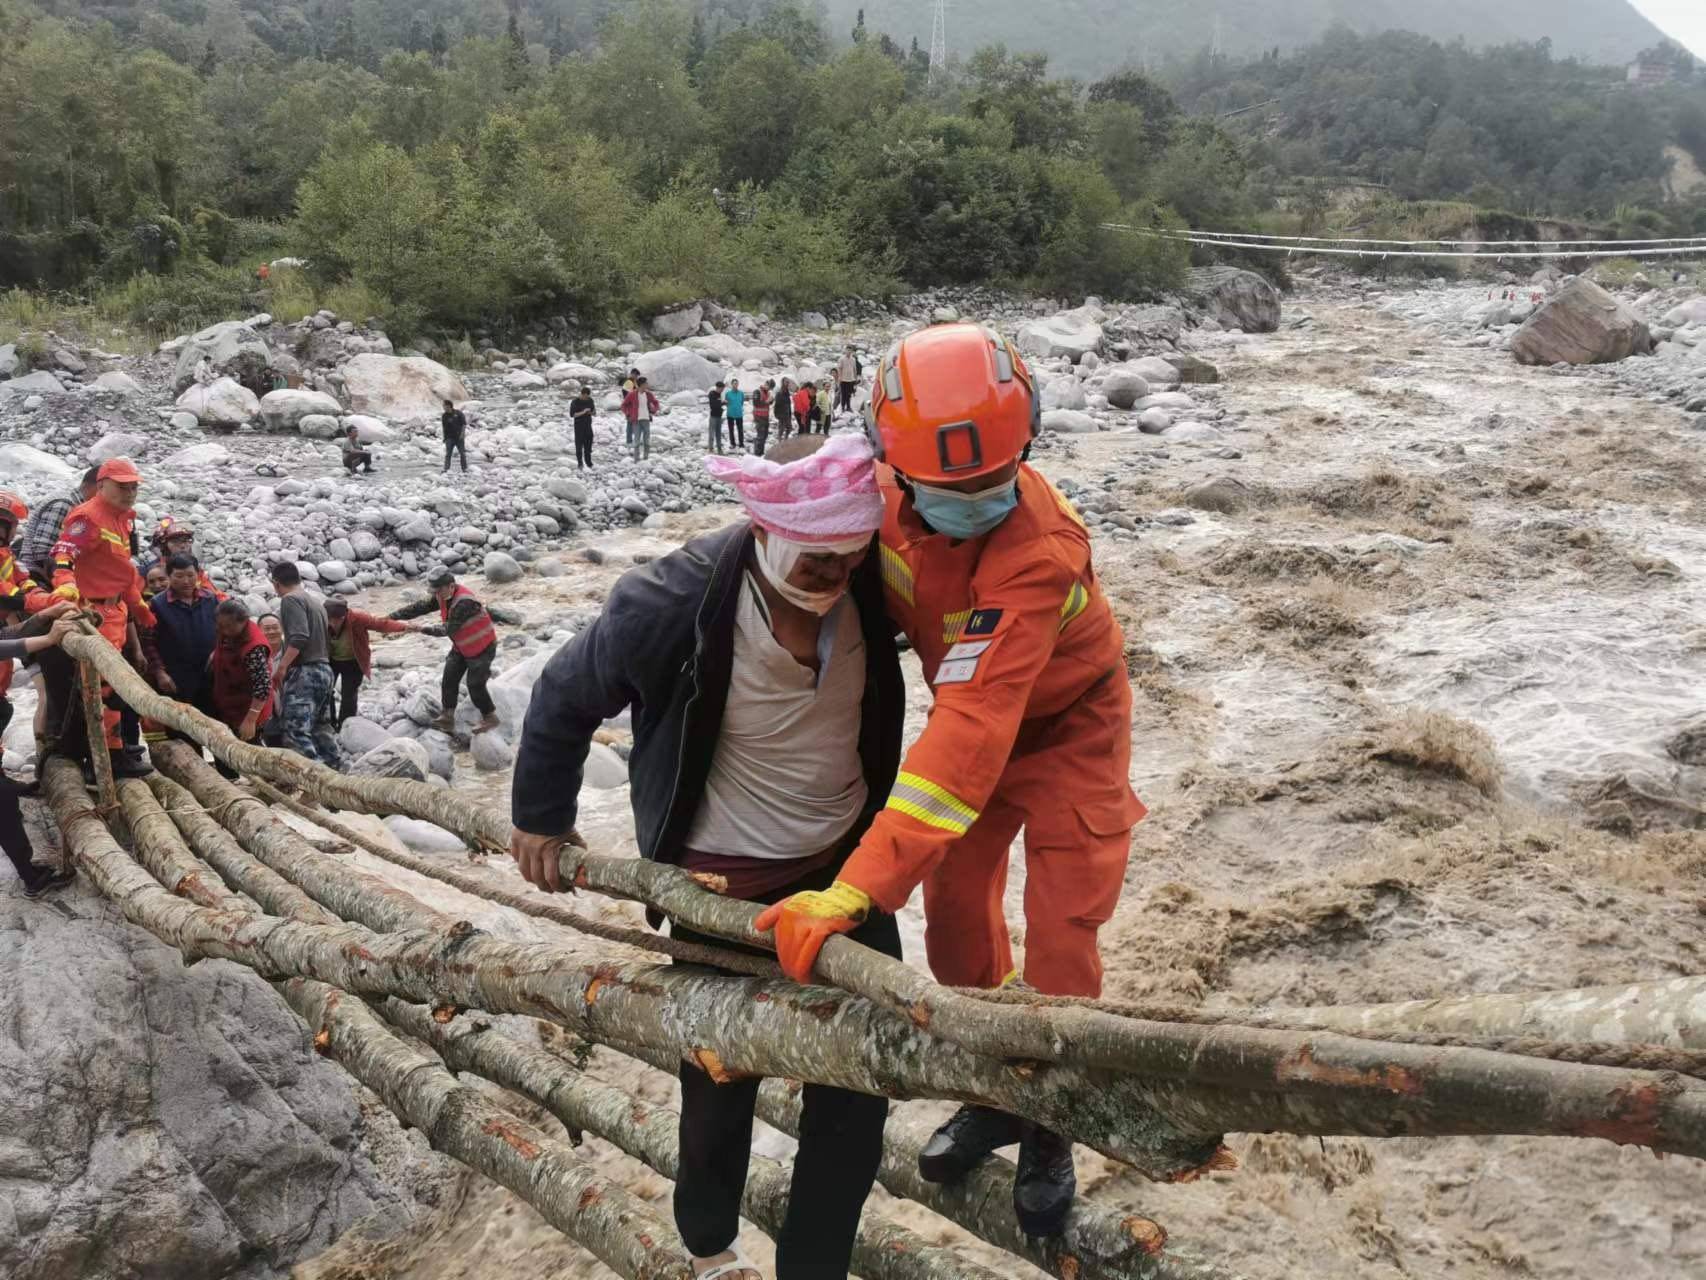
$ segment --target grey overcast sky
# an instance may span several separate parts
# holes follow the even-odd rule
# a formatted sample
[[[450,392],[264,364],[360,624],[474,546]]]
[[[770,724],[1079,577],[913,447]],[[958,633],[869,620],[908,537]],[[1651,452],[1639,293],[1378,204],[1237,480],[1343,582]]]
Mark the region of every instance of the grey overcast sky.
[[[1635,7],[1645,13],[1655,24],[1689,48],[1699,57],[1706,59],[1706,0],[1631,0]]]

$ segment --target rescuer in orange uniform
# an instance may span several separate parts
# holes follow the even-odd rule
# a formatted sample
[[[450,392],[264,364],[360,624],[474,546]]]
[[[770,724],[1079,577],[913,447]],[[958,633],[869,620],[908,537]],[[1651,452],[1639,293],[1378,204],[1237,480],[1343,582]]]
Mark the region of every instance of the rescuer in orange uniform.
[[[131,558],[134,509],[141,478],[131,460],[121,457],[107,460],[98,470],[96,496],[69,511],[54,551],[53,596],[79,603],[99,615],[99,631],[120,653],[126,652],[129,623],[133,620],[144,629],[152,629],[155,619],[141,596],[142,581]],[[105,738],[116,776],[137,777],[152,770],[124,754],[118,730],[120,711],[114,706],[111,688],[103,684]]]
[[[52,597],[14,558],[11,547],[13,537],[28,517],[28,507],[22,497],[11,491],[0,490],[0,625],[19,626],[14,635],[45,634],[45,621],[27,632],[21,629],[28,617],[48,610],[50,619],[73,607]],[[13,712],[9,696],[15,664],[8,658],[0,662],[0,733],[9,725]]]
[[[922,882],[929,966],[943,984],[992,988],[1016,979],[1003,909],[1010,844],[1023,826],[1026,838],[1024,982],[1045,994],[1095,996],[1102,990],[1097,930],[1112,914],[1123,883],[1132,827],[1146,812],[1129,785],[1131,706],[1121,631],[1096,581],[1088,533],[1073,507],[1023,460],[1040,426],[1040,399],[1029,371],[1007,342],[980,325],[958,324],[928,328],[901,341],[879,367],[868,423],[875,446],[894,471],[879,548],[889,612],[917,650],[936,699],[926,727],[904,760],[886,806],[828,891],[798,894],[759,916],[758,929],[776,928],[778,953],[788,974],[804,982],[826,937],[853,929],[871,907],[897,912]],[[1059,1234],[1076,1191],[1070,1143],[1049,1131],[988,1108],[965,1107],[940,1129],[920,1157],[920,1171],[932,1182],[955,1182],[999,1146],[1022,1145],[1013,1201],[1021,1224],[1032,1237]]]

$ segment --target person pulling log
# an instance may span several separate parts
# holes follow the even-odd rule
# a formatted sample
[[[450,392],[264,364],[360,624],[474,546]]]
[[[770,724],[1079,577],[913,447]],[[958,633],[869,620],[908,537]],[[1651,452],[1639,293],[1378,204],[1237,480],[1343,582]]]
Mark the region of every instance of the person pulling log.
[[[487,689],[498,643],[492,615],[483,603],[446,568],[440,567],[427,580],[432,594],[426,599],[406,605],[387,615],[391,620],[408,621],[438,611],[441,622],[416,629],[427,633],[449,637],[452,648],[446,658],[441,685],[441,711],[432,726],[448,732],[454,727],[454,716],[462,683],[465,677],[470,698],[482,717],[473,730],[479,734],[499,727],[494,703]]]
[[[618,582],[602,615],[546,665],[526,716],[514,775],[512,852],[530,883],[560,892],[558,853],[573,831],[583,768],[595,730],[630,707],[636,735],[629,768],[640,846],[646,857],[719,879],[732,897],[765,904],[829,886],[888,795],[899,759],[905,701],[898,660],[870,544],[883,516],[870,447],[857,437],[790,441],[768,459],[707,457],[710,473],[735,485],[749,518],[628,574]],[[799,1151],[777,1253],[778,1280],[847,1275],[860,1214],[882,1160],[886,1099],[807,1083]],[[757,1280],[758,1272],[738,1251],[737,1234],[760,1082],[684,1061],[675,1219],[700,1280]],[[897,960],[902,948],[893,915],[873,910],[851,936]],[[713,942],[675,921],[672,937]]]

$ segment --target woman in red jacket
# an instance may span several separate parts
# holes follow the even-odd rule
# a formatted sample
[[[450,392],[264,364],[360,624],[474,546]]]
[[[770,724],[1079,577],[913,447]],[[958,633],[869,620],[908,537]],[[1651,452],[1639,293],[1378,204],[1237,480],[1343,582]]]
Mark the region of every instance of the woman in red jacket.
[[[359,690],[365,678],[371,674],[372,662],[370,631],[391,634],[407,632],[412,628],[406,623],[351,609],[343,599],[329,599],[325,603],[330,661],[340,689],[339,706],[336,720],[339,727],[350,717],[358,714]]]

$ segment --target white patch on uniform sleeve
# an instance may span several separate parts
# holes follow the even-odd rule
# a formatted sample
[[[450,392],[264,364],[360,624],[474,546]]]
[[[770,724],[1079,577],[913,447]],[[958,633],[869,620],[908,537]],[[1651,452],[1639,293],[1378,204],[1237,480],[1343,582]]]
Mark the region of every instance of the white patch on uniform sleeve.
[[[955,645],[944,655],[943,660],[944,664],[977,658],[991,646],[992,640],[963,642]]]
[[[967,683],[974,679],[980,659],[974,657],[952,661],[944,661],[938,669],[933,684],[937,686],[956,683]]]

